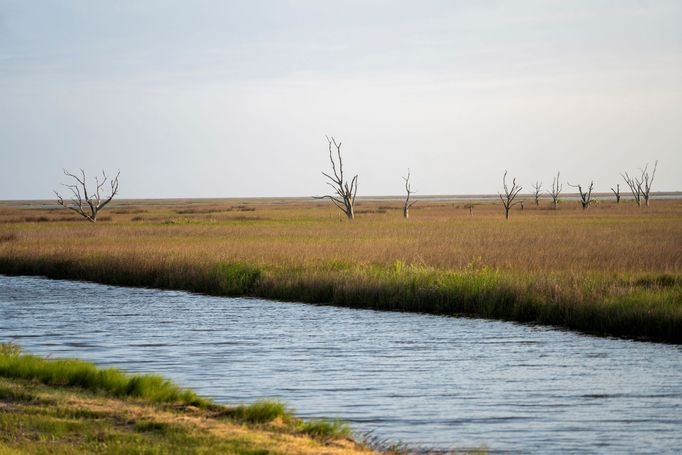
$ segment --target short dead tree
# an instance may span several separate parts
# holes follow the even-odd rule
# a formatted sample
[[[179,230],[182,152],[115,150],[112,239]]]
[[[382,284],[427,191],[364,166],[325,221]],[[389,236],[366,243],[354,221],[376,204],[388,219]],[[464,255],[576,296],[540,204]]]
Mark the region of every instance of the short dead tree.
[[[639,208],[641,206],[642,190],[642,182],[635,176],[630,176],[627,172],[623,172],[621,175],[625,182],[628,186],[632,194],[633,198]]]
[[[542,182],[536,181],[536,183],[532,186],[534,190],[533,194],[534,200],[536,207],[539,206],[539,199],[541,194]]]
[[[558,208],[558,202],[560,193],[563,189],[563,185],[560,181],[560,173],[558,172],[556,177],[553,180],[552,186],[550,192],[548,193],[552,199],[553,206],[555,210]]]
[[[409,209],[417,202],[416,200],[411,202],[410,201],[411,196],[414,191],[412,189],[410,179],[411,175],[409,169],[406,177],[402,177],[405,182],[406,198],[404,204],[403,211],[403,215],[405,219],[409,219]]]
[[[514,200],[523,187],[516,184],[516,180],[517,179],[513,178],[511,188],[507,186],[506,180],[507,170],[505,170],[503,177],[504,197],[502,193],[498,193],[501,200],[503,204],[505,211],[505,219],[509,219],[509,212],[511,208],[520,202],[514,202]]]
[[[579,192],[581,205],[583,210],[587,210],[592,202],[592,192],[594,184],[592,180],[589,185],[584,192],[580,184],[576,185],[571,185],[569,182],[568,185],[572,187],[577,188]]]
[[[66,176],[70,177],[77,182],[73,184],[62,184],[71,191],[72,197],[69,201],[65,201],[61,195],[56,191],[54,191],[58,199],[57,203],[62,206],[77,213],[92,223],[96,222],[98,214],[116,195],[118,191],[120,170],[113,179],[109,179],[105,172],[102,170],[102,177],[95,175],[95,188],[93,193],[88,191],[86,181],[86,175],[83,169],[80,169],[80,177],[64,169],[63,171]],[[109,181],[110,191],[108,195],[103,195],[103,189]]]
[[[618,204],[620,203],[621,195],[619,184],[617,184],[615,189],[612,187],[610,188],[612,192],[613,192],[616,199],[616,203]]]
[[[337,143],[335,139],[327,137],[329,149],[329,154],[332,170],[331,175],[324,172],[321,173],[330,180],[326,183],[334,190],[334,195],[328,195],[315,197],[315,199],[330,199],[347,217],[350,220],[354,219],[354,206],[357,190],[358,175],[356,174],[349,183],[344,176],[343,166],[341,152],[341,142]]]

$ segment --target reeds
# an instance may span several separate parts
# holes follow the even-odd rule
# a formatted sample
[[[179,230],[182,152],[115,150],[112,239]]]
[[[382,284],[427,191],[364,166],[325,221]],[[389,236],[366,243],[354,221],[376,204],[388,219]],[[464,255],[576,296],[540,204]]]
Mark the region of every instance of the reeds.
[[[531,207],[517,211],[507,223],[499,205],[478,204],[473,217],[463,203],[421,203],[414,206],[410,220],[403,220],[398,210],[389,210],[390,202],[360,202],[357,207],[368,212],[352,222],[340,222],[337,214],[324,205],[294,200],[251,201],[247,205],[232,201],[179,201],[135,206],[137,215],[116,214],[110,223],[94,226],[84,223],[6,223],[0,227],[0,235],[15,235],[11,241],[0,242],[0,273],[41,275],[113,284],[178,289],[218,295],[245,295],[377,309],[466,315],[556,325],[580,331],[682,343],[682,205],[677,201],[657,201],[648,209],[638,209],[631,204],[598,203],[585,214],[577,204],[562,203],[559,210]],[[242,206],[258,209],[247,219],[234,218],[223,209]],[[39,216],[28,210],[1,209],[0,217]],[[177,211],[192,211],[177,219]]]

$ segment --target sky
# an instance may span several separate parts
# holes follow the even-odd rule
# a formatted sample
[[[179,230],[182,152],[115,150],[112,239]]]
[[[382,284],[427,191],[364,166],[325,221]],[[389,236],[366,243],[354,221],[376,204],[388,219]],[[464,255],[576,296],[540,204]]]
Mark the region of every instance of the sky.
[[[61,169],[120,172],[120,198],[311,196],[328,192],[321,172],[330,170],[326,134],[341,141],[346,174],[359,174],[358,196],[402,194],[404,176],[409,167],[417,194],[491,194],[501,190],[504,169],[528,190],[538,179],[547,187],[558,170],[563,181],[584,184],[594,179],[596,192],[623,182],[618,174],[660,161],[653,191],[682,190],[682,4],[679,0],[489,1],[419,0],[184,1],[0,0],[0,199],[44,199],[68,180]]]

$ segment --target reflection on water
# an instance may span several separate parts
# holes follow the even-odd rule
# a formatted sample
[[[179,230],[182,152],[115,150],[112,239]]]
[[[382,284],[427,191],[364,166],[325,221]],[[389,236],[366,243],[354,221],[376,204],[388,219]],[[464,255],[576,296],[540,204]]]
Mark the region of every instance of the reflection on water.
[[[378,437],[433,447],[481,447],[511,452],[674,453],[682,449],[682,349],[676,346],[591,337],[556,330],[491,321],[313,306],[253,299],[208,297],[181,292],[126,288],[38,278],[0,276],[0,341],[15,340],[31,353],[78,357],[131,371],[159,372],[218,401],[233,403],[268,397],[284,399],[303,417],[331,416],[346,419],[358,431],[373,430]]]

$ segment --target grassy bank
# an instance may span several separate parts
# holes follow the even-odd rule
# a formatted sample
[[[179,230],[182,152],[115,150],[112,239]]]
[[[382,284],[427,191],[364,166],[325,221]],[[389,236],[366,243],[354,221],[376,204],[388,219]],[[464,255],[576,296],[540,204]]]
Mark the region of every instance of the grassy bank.
[[[184,290],[224,296],[251,296],[312,303],[326,303],[345,307],[418,312],[447,315],[467,315],[487,318],[554,325],[589,333],[682,343],[682,278],[672,274],[627,274],[617,275],[596,273],[573,275],[563,273],[545,274],[522,274],[475,267],[465,271],[450,272],[396,262],[392,267],[352,265],[340,263],[327,264],[315,269],[266,267],[239,263],[216,263],[199,267],[180,262],[151,263],[139,269],[142,259],[137,257],[78,259],[51,258],[7,259],[0,258],[0,271],[12,274],[24,274],[92,281],[101,283]]]
[[[114,369],[99,369],[89,363],[76,360],[50,360],[30,355],[22,355],[10,345],[0,345],[0,453],[206,453],[249,454],[337,454],[372,453],[368,449],[352,441],[347,426],[336,422],[320,421],[305,422],[298,419],[281,403],[265,401],[250,405],[230,406],[217,405],[156,375],[128,375]]]
[[[95,226],[60,218],[65,216],[52,210],[5,207],[0,212],[0,273],[41,275],[113,284],[178,289],[218,295],[240,295],[378,309],[466,315],[555,325],[585,332],[682,343],[682,202],[658,201],[648,209],[638,209],[630,204],[601,203],[586,212],[565,202],[557,212],[543,205],[513,212],[511,221],[505,222],[496,204],[478,204],[472,217],[463,204],[434,202],[415,205],[411,220],[401,220],[396,202],[366,202],[358,207],[358,220],[342,223],[326,205],[291,200],[253,201],[199,201],[123,202],[109,212],[112,219]],[[47,221],[26,221],[30,217],[46,217]]]

